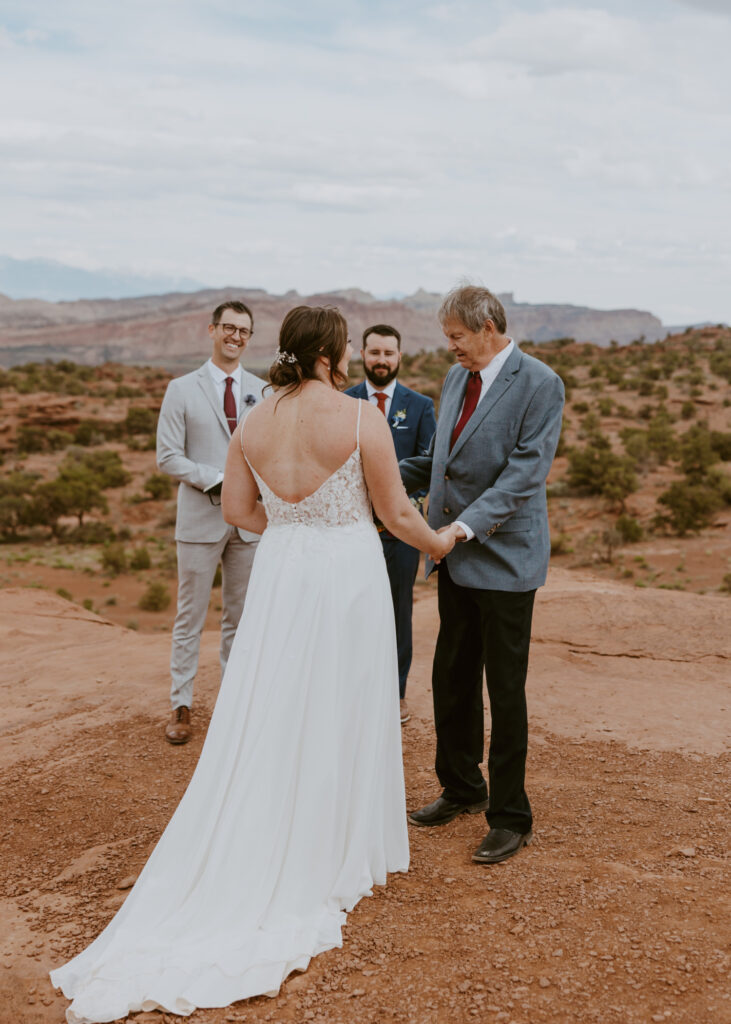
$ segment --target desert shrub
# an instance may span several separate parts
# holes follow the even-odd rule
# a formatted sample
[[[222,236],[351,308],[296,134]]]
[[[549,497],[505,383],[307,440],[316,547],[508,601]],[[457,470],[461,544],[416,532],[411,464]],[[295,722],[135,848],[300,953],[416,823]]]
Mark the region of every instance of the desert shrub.
[[[656,457],[659,463],[664,465],[670,458],[674,458],[678,451],[678,443],[672,427],[672,420],[665,406],[661,404],[649,421],[647,433],[647,444]]]
[[[637,490],[638,484],[632,460],[625,456],[620,456],[612,452],[610,443],[603,435],[598,434],[583,448],[572,448],[568,454],[568,481],[571,487],[583,493],[600,495],[606,498],[613,504],[617,504],[622,507],[627,496]]]
[[[572,410],[579,414],[585,414],[589,412],[589,404],[585,401],[579,401],[572,404]]]
[[[144,484],[144,489],[153,500],[164,500],[170,498],[172,491],[172,483],[170,478],[167,474],[161,473],[152,473],[146,480]]]
[[[155,612],[164,610],[169,606],[171,599],[168,589],[162,581],[152,581],[148,585],[146,590],[138,602],[138,607],[142,610]]]
[[[612,399],[604,396],[597,401],[597,405],[600,415],[605,416],[609,416],[612,414],[614,407],[614,403]]]
[[[655,385],[651,380],[643,379],[639,381],[637,388],[638,394],[642,397],[647,397],[653,394]]]
[[[78,526],[66,533],[64,539],[73,544],[88,545],[93,545],[104,544],[113,541],[116,535],[114,530],[108,523],[101,521],[90,521]]]
[[[712,373],[723,378],[731,385],[731,339],[726,338],[724,339],[718,339],[714,350],[709,357],[709,367]]]
[[[73,600],[72,594],[66,589],[62,587],[58,587],[55,591],[57,595],[69,601]]]
[[[583,439],[590,439],[601,435],[601,423],[599,417],[596,412],[590,411],[582,418],[579,432],[579,436]]]
[[[573,548],[570,543],[571,537],[567,534],[563,532],[551,537],[550,547],[551,555],[559,555],[573,553]]]
[[[58,520],[63,516],[73,515],[78,518],[79,526],[83,525],[84,514],[97,510],[103,512],[108,512],[107,501],[89,471],[84,468],[38,485],[33,493],[30,512],[32,523],[49,527],[54,536],[58,535]]]
[[[683,536],[690,532],[698,533],[704,528],[710,525],[715,514],[722,506],[722,498],[716,489],[703,483],[694,483],[687,481],[676,481],[658,497],[658,503],[667,509],[666,513],[658,512],[655,518],[655,524],[659,527],[668,527],[679,536]]]
[[[125,549],[121,542],[111,542],[104,545],[101,554],[101,562],[103,570],[108,572],[115,576],[126,571],[127,567],[127,557]]]
[[[142,546],[133,551],[129,561],[130,568],[133,570],[148,570],[151,566],[151,559],[148,551],[146,547]]]
[[[710,444],[712,449],[718,456],[721,461],[731,461],[731,432],[711,431],[710,436]]]
[[[120,455],[116,452],[108,450],[93,452],[82,451],[78,449],[71,449],[64,459],[59,468],[59,476],[72,476],[79,473],[88,474],[99,488],[108,489],[123,486],[129,482],[131,476],[124,468]]]
[[[728,573],[723,576],[722,582],[719,588],[720,591],[726,593],[731,594],[731,573]]]
[[[110,439],[117,437],[119,432],[119,424],[97,419],[85,419],[80,421],[73,435],[73,443],[85,447],[97,446]]]
[[[32,496],[40,475],[25,471],[15,471],[0,478],[0,532],[4,535],[15,539],[18,530],[23,526],[32,524]]]
[[[127,438],[127,446],[130,450],[139,451],[153,451],[156,447],[156,433],[141,435],[133,435]],[[419,388],[421,392],[426,393],[425,389]]]
[[[93,611],[93,600],[90,598],[86,598],[82,600],[82,607],[89,611]]]
[[[688,420],[693,418],[696,414],[696,408],[695,403],[691,400],[687,400],[683,402],[681,409],[681,419]]]
[[[636,465],[640,466],[645,465],[651,461],[652,457],[652,453],[648,441],[648,435],[647,431],[640,428],[630,427],[621,429],[620,436],[626,453],[633,461]]]
[[[636,518],[623,514],[618,517],[615,527],[623,542],[628,543],[635,543],[641,540],[644,534],[643,528]]]
[[[710,468],[719,458],[718,452],[714,450],[711,441],[711,433],[705,423],[694,424],[682,437],[680,444],[680,464],[683,471],[690,481],[698,483],[705,478]]]
[[[654,390],[654,395],[662,402],[666,401],[668,397],[669,393],[667,386],[660,384],[656,384]]]
[[[148,434],[156,430],[157,422],[157,413],[150,409],[138,406],[131,406],[128,411],[124,421],[124,431],[128,434]]]
[[[67,448],[73,441],[73,436],[70,432],[60,429],[53,429],[47,430],[46,439],[48,446],[51,451],[58,451]]]
[[[18,427],[16,438],[16,450],[21,455],[34,453],[43,451],[46,447],[46,433],[43,428],[24,425]]]

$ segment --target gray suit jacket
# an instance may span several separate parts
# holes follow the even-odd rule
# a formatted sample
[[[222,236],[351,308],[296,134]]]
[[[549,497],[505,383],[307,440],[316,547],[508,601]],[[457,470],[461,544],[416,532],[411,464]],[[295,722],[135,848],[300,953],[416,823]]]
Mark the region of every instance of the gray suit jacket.
[[[213,485],[223,471],[231,436],[220,399],[209,371],[205,364],[197,370],[170,381],[160,411],[157,433],[157,462],[159,468],[179,481],[175,539],[188,542],[215,542],[221,539],[229,528],[223,518],[220,505],[213,505],[205,489]],[[265,381],[242,369],[241,390],[238,401],[239,423],[253,405],[247,395],[260,402]],[[248,541],[259,540],[259,535],[239,529],[241,538]]]
[[[545,582],[550,551],[545,482],[555,454],[561,429],[564,392],[562,381],[549,367],[516,347],[470,418],[451,452],[448,445],[464,399],[468,371],[457,364],[450,369],[443,387],[438,424],[429,455],[402,460],[399,467],[408,493],[425,486],[430,490],[428,523],[435,529],[460,519],[476,533],[472,540],[458,543],[446,559],[451,578],[459,585],[473,588],[522,592],[535,589]],[[435,565],[427,559],[427,576]]]

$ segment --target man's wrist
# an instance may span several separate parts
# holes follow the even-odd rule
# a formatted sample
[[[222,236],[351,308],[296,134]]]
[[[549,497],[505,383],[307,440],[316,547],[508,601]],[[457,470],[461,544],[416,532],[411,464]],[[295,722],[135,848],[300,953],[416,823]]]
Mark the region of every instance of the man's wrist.
[[[464,532],[464,537],[457,537],[458,541],[468,541],[474,538],[475,534],[471,528],[461,520],[456,520],[453,525],[460,528]]]

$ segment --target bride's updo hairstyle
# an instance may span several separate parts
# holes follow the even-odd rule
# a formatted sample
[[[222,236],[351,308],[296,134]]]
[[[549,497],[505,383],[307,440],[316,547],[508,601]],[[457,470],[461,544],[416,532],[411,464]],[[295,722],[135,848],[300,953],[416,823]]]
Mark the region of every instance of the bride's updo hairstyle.
[[[319,357],[326,357],[329,361],[329,376],[333,387],[340,389],[347,383],[347,376],[338,369],[348,344],[347,327],[346,321],[337,308],[298,306],[289,311],[282,322],[279,337],[279,352],[269,371],[270,382],[277,389],[284,388],[286,394],[299,390],[304,381],[318,379],[317,365]]]

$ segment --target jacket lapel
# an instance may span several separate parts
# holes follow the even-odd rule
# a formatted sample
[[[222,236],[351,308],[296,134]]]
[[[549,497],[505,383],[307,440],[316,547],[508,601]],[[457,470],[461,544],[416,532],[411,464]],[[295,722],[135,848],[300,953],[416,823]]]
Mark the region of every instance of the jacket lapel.
[[[230,430],[224,413],[222,404],[219,400],[215,386],[211,377],[205,365],[198,372],[198,382],[214,412],[218,420],[225,431],[228,437],[230,437]]]
[[[498,400],[508,389],[512,384],[519,369],[522,358],[522,354],[516,346],[496,379],[489,388],[487,392],[464,427],[452,450],[449,454],[449,460],[457,455],[470,436],[474,433]],[[459,390],[463,398],[466,387],[466,378],[465,385]],[[456,413],[452,425],[452,432],[457,421]],[[461,403],[457,411],[461,408]]]

